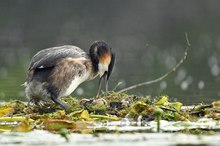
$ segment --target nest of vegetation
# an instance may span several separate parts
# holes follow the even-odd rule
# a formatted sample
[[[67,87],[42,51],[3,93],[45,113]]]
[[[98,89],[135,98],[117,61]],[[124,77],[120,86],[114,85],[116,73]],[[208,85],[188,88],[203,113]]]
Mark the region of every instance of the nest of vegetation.
[[[56,132],[65,129],[72,132],[81,132],[85,131],[94,132],[95,129],[89,130],[87,126],[94,126],[99,122],[104,123],[108,121],[119,121],[126,118],[133,122],[138,120],[143,122],[156,121],[158,116],[160,120],[175,121],[196,121],[202,118],[209,118],[216,121],[220,121],[220,101],[215,101],[209,104],[203,104],[193,105],[189,108],[183,108],[183,103],[179,102],[175,102],[171,100],[168,96],[164,95],[152,98],[143,96],[130,95],[123,93],[110,92],[107,96],[103,94],[100,98],[88,99],[78,99],[73,97],[69,97],[62,100],[72,107],[71,112],[67,113],[63,110],[57,105],[52,102],[45,103],[40,106],[34,105],[30,105],[28,106],[26,102],[18,101],[12,101],[0,106],[0,131],[30,131],[36,129],[41,129]]]

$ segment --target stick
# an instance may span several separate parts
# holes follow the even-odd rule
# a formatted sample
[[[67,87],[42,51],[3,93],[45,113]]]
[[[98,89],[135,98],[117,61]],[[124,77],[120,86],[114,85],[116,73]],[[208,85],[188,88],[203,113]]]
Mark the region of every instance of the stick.
[[[153,80],[140,83],[136,84],[126,88],[119,90],[118,93],[120,93],[130,90],[137,88],[141,86],[143,86],[151,84],[158,82],[162,80],[172,73],[175,72],[186,59],[187,57],[188,51],[191,45],[188,38],[188,34],[186,33],[185,35],[186,39],[186,43],[187,45],[185,49],[184,53],[180,61],[169,71],[165,74],[158,78]]]

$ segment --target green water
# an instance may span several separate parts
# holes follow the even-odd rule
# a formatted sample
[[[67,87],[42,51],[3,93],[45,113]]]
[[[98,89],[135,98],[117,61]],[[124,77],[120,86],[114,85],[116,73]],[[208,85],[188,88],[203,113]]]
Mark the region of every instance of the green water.
[[[161,1],[140,1],[138,2],[130,0],[117,2],[109,1],[104,4],[98,0],[93,2],[85,1],[47,1],[49,2],[28,0],[20,1],[1,1],[0,7],[0,101],[15,99],[25,100],[24,89],[21,85],[25,82],[26,71],[31,57],[38,51],[45,48],[67,44],[71,45],[76,45],[88,52],[91,43],[96,40],[104,40],[110,44],[116,54],[116,61],[114,70],[109,82],[109,88],[113,89],[118,82],[123,82],[121,88],[134,84],[159,77],[168,71],[181,57],[186,44],[185,37],[185,32],[188,32],[191,45],[188,57],[184,64],[175,72],[161,82],[129,91],[130,94],[145,95],[150,95],[154,97],[158,95],[165,94],[187,104],[206,102],[208,103],[220,99],[220,93],[219,89],[220,83],[220,31],[219,27],[220,21],[219,15],[220,11],[218,1],[211,2],[203,1]],[[93,81],[82,84],[73,94],[74,96],[88,98],[93,97],[96,93],[98,81]]]
[[[50,47],[64,45],[76,45],[88,52],[91,43],[96,40],[105,40],[113,49],[116,55],[115,67],[109,82],[109,89],[113,89],[120,81],[123,84],[117,89],[121,89],[137,83],[154,79],[161,76],[172,68],[182,56],[186,43],[185,36],[185,32],[188,32],[191,47],[187,59],[175,73],[170,74],[167,78],[160,82],[129,91],[129,94],[157,96],[158,95],[165,94],[179,101],[184,103],[184,105],[198,103],[211,103],[212,101],[220,99],[220,28],[220,1],[214,1],[199,0],[189,1],[173,1],[167,0],[155,1],[145,0],[139,1],[129,0],[113,1],[109,0],[104,2],[100,0],[87,1],[83,0],[79,1],[57,0],[48,1],[38,0],[2,0],[0,3],[0,101],[8,101],[13,99],[26,100],[24,92],[24,87],[21,86],[25,81],[28,65],[32,56],[39,50]],[[99,146],[116,145],[127,146],[132,145],[141,146],[146,145],[169,146],[191,145],[204,146],[219,146],[220,142],[219,133],[212,135],[197,135],[174,133],[169,133],[176,128],[187,128],[179,123],[163,121],[162,126],[164,132],[169,128],[175,128],[166,133],[155,133],[155,123],[147,123],[134,126],[124,123],[124,125],[117,125],[118,123],[107,125],[110,130],[122,130],[121,132],[115,133],[82,134],[72,133],[68,135],[69,143],[58,134],[50,133],[46,131],[36,130],[26,133],[19,133],[5,132],[0,134],[0,145],[12,146],[25,145],[62,145],[66,146],[75,145],[92,145]],[[77,88],[73,95],[82,98],[89,98],[94,97],[97,91],[98,78],[96,80],[84,83]],[[191,128],[196,127],[215,130],[219,131],[219,122],[214,122],[200,121],[200,123],[190,123],[192,127],[186,123],[184,125]],[[125,134],[124,131],[130,131]]]

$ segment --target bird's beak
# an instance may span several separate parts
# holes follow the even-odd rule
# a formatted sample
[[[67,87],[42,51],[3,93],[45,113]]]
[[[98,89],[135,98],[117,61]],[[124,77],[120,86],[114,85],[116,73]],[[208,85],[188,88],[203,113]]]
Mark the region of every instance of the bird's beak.
[[[98,91],[96,97],[98,97],[100,93],[103,79],[104,79],[105,84],[106,88],[106,95],[108,92],[108,72],[105,72],[101,77],[99,80],[98,89]]]
[[[112,55],[111,61],[108,67],[108,71],[105,71],[104,73],[99,80],[98,91],[97,95],[95,96],[98,97],[100,92],[103,78],[104,78],[105,82],[106,90],[106,96],[108,92],[108,81],[110,76],[113,69],[114,64],[115,60],[115,55],[113,52]]]

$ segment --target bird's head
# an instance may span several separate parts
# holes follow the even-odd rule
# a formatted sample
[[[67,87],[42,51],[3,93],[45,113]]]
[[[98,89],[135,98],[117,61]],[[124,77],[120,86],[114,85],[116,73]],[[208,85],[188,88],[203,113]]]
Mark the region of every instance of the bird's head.
[[[108,90],[108,80],[111,74],[114,64],[115,59],[115,55],[112,51],[112,48],[108,46],[105,42],[101,41],[96,41],[91,45],[90,49],[90,53],[91,59],[93,63],[93,66],[96,73],[97,71],[100,76],[98,91],[97,95],[98,97],[101,87],[102,81],[104,78],[105,82],[106,88],[106,93]]]

